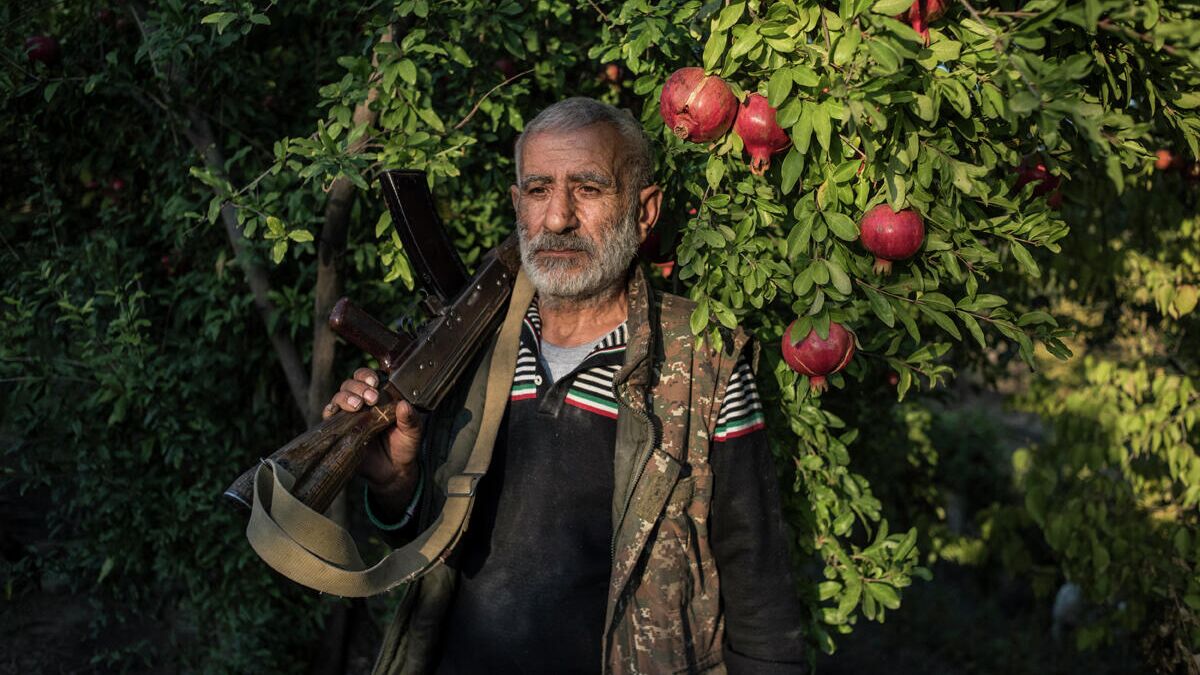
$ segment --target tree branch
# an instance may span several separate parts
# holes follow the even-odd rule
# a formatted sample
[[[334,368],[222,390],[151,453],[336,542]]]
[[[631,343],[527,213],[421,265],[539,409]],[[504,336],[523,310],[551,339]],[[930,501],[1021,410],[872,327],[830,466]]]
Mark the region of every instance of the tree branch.
[[[296,348],[277,322],[272,331],[272,321],[277,311],[269,297],[270,285],[266,269],[256,262],[237,222],[236,208],[227,202],[220,210],[220,215],[236,259],[240,260],[253,295],[255,306],[269,333],[270,339],[286,376],[293,399],[302,416],[307,412],[307,391],[309,386],[302,362]],[[225,159],[215,140],[212,130],[204,114],[193,106],[189,106],[187,112],[188,124],[185,134],[195,150],[201,154],[207,167],[215,175],[224,177]]]

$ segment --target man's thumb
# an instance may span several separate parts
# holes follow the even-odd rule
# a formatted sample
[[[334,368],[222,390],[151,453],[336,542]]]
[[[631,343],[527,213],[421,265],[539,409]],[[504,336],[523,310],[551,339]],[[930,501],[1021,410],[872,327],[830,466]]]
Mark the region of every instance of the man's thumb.
[[[396,404],[396,427],[404,431],[414,430],[419,427],[420,421],[417,413],[414,407],[408,401],[402,400]]]

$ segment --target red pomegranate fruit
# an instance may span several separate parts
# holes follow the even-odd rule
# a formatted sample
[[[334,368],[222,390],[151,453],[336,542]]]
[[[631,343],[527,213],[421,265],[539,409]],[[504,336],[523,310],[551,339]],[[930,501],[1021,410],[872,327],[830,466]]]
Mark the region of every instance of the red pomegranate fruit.
[[[1156,151],[1155,168],[1159,171],[1179,170],[1183,168],[1185,163],[1183,157],[1176,155],[1169,149],[1160,149]]]
[[[1059,187],[1061,179],[1050,173],[1044,163],[1039,162],[1035,163],[1026,161],[1014,170],[1019,174],[1015,186],[1018,190],[1031,182],[1038,182],[1033,191],[1033,196],[1041,196],[1053,191]]]
[[[763,175],[770,165],[772,155],[785,150],[791,143],[790,139],[776,121],[776,109],[770,106],[766,97],[755,93],[749,95],[738,112],[733,131],[742,139],[745,148],[751,156],[750,170],[755,175]]]
[[[511,79],[516,76],[518,72],[516,63],[509,56],[503,56],[494,62],[494,68],[500,72],[506,80]]]
[[[860,223],[861,240],[865,248],[875,256],[874,270],[877,274],[886,275],[891,274],[892,262],[909,258],[921,248],[924,240],[925,230],[922,218],[916,211],[907,208],[895,213],[888,204],[881,204],[871,209],[865,214]]]
[[[900,15],[899,19],[908,21],[910,25],[923,39],[926,45],[930,43],[929,24],[941,17],[946,11],[946,0],[915,0],[906,15]]]
[[[793,344],[792,331],[796,322],[793,322],[784,333],[781,346],[784,360],[793,370],[810,378],[811,389],[815,391],[824,391],[828,385],[825,377],[841,370],[850,362],[855,350],[855,341],[853,333],[836,322],[830,322],[827,340],[822,340],[815,330],[811,330],[805,338]]]
[[[30,60],[40,62],[46,65],[53,65],[59,61],[61,54],[58,42],[55,38],[45,35],[36,35],[26,39],[24,44],[27,55]]]
[[[718,138],[725,134],[733,123],[738,111],[737,99],[724,81],[716,76],[706,76],[700,67],[686,67],[676,71],[666,80],[660,98],[660,113],[666,125],[679,139],[695,142],[707,142]]]

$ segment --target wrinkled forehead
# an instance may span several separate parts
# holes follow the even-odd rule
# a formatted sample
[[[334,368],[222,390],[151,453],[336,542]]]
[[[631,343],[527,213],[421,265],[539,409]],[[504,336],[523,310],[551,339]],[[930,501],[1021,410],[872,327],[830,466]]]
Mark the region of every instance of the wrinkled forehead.
[[[561,180],[569,179],[572,175],[579,176],[603,177],[613,184],[617,185],[626,154],[619,134],[611,125],[598,123],[581,128],[567,131],[547,130],[534,132],[523,140],[519,158],[518,175],[521,185],[533,177]]]

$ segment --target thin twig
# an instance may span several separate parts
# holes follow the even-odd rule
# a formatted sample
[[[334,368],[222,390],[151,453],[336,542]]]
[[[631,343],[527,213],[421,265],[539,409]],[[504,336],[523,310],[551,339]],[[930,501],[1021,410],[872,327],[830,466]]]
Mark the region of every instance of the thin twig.
[[[483,101],[487,99],[492,94],[517,79],[534,71],[532,68],[519,73],[497,85],[482,96],[474,105],[465,117],[452,128],[457,131],[464,127],[478,110]]]
[[[1039,16],[1043,13],[1039,12],[1021,11],[1002,11],[991,9],[985,9],[981,14],[985,16],[996,16],[1018,18],[1031,18]]]
[[[1097,27],[1105,31],[1122,34],[1139,39],[1144,42],[1152,44],[1155,42],[1154,37],[1146,33],[1141,33],[1129,27],[1115,24],[1109,19],[1105,18],[1097,22]],[[1171,45],[1163,44],[1161,50],[1173,56],[1179,56],[1179,50]]]
[[[865,152],[855,145],[851,139],[844,135],[839,133],[839,138],[850,147],[857,152],[861,159],[866,159],[866,155]]]
[[[596,11],[604,22],[607,23],[609,22],[608,16],[597,6],[593,0],[587,0],[588,4]]]

